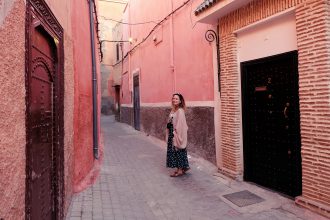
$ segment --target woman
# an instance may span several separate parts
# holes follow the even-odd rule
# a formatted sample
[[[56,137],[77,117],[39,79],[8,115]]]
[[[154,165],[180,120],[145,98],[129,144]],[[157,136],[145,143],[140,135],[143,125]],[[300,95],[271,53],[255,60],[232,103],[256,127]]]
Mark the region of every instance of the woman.
[[[172,109],[170,113],[167,125],[167,130],[166,134],[168,146],[167,147],[167,159],[166,163],[167,167],[172,168],[176,168],[176,171],[169,176],[176,177],[181,176],[190,169],[189,166],[187,154],[187,133],[188,127],[186,123],[185,112],[184,112],[186,107],[185,102],[183,97],[180,93],[176,93],[172,95]]]

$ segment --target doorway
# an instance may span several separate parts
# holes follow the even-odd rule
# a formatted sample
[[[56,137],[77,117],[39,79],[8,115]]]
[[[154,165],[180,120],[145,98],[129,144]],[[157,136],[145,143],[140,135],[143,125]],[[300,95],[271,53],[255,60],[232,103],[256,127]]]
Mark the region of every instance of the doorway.
[[[283,193],[291,197],[295,197],[301,194],[302,189],[300,119],[298,88],[298,53],[296,51],[286,53],[251,61],[241,63],[242,85],[243,130],[244,162],[244,179]]]
[[[137,75],[133,77],[133,99],[134,117],[134,127],[136,130],[140,130],[140,97],[139,80],[139,75]]]
[[[62,40],[62,30],[53,16],[45,2],[39,0],[37,5],[33,0],[27,1],[26,39],[27,43],[26,54],[26,73],[27,109],[26,126],[27,130],[26,167],[26,219],[42,219],[46,220],[63,218],[63,133],[63,68],[62,55],[63,51]],[[47,18],[43,17],[47,14]]]

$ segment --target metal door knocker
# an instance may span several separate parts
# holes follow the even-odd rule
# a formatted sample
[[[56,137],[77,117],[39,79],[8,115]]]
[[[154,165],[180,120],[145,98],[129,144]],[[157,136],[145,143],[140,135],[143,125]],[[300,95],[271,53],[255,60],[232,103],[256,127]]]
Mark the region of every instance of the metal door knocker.
[[[285,118],[287,119],[288,117],[288,108],[290,105],[291,104],[287,102],[283,112]]]

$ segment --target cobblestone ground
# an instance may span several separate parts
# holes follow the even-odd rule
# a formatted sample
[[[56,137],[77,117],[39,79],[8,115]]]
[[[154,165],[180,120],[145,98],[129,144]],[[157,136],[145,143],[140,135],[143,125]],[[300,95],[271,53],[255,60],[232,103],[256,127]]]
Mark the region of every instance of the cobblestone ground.
[[[227,192],[232,192],[236,189],[221,181],[205,169],[200,159],[191,159],[191,169],[187,175],[175,178],[169,177],[170,170],[165,167],[165,159],[166,149],[144,134],[135,130],[127,125],[116,122],[112,116],[102,116],[101,118],[104,141],[104,158],[99,178],[93,186],[74,196],[69,211],[67,220],[125,220],[230,220],[234,219],[267,220],[324,219],[301,208],[296,207],[291,200],[284,199],[285,204],[267,207],[267,200],[271,200],[273,196],[268,197],[265,202],[240,209],[220,196]]]

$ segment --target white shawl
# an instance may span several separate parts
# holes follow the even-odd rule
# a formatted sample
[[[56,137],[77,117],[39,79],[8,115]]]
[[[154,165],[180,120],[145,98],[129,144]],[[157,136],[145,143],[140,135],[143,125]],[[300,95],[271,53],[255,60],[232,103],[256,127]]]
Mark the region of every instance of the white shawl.
[[[174,133],[173,144],[174,146],[180,149],[185,149],[187,145],[187,132],[188,128],[184,111],[182,108],[180,108],[174,113],[170,114],[170,117],[173,117],[173,122],[172,120]]]

